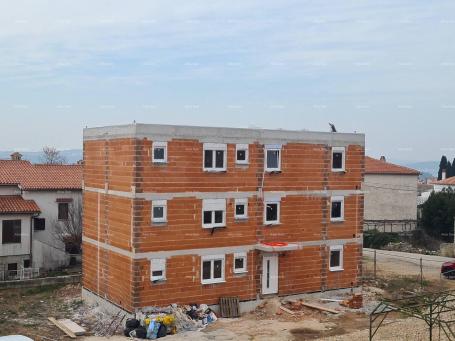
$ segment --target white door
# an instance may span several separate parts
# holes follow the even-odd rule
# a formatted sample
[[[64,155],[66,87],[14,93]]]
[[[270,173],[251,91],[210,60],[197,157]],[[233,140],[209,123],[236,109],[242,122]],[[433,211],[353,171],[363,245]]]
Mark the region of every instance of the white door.
[[[278,254],[272,254],[270,255],[263,255],[262,278],[262,294],[271,294],[278,293]]]

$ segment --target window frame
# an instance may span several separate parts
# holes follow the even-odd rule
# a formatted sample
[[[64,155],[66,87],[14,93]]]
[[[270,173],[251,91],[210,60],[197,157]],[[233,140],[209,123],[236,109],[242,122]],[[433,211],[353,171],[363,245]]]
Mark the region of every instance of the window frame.
[[[333,222],[341,222],[345,220],[345,206],[344,202],[345,200],[344,196],[332,196],[330,202],[330,221]],[[339,217],[333,217],[332,215],[332,211],[333,203],[335,202],[341,202],[341,216]]]
[[[166,258],[154,258],[150,260],[150,280],[153,282],[162,281],[166,280]],[[154,271],[162,271],[162,275],[156,276],[152,275]]]
[[[154,141],[152,144],[152,162],[155,163],[159,164],[163,164],[167,163],[168,155],[168,144],[167,142],[159,141]],[[164,158],[162,159],[155,159],[155,154],[154,152],[156,148],[163,148],[164,150]]]
[[[247,144],[236,144],[235,161],[236,159],[235,163],[239,165],[248,165],[249,163],[249,145]],[[241,150],[245,151],[245,160],[238,160],[238,151],[243,151]]]
[[[280,224],[280,209],[281,201],[279,200],[275,200],[269,199],[271,200],[265,200],[264,203],[264,209],[263,214],[264,214],[263,218],[264,222],[264,225],[276,225]],[[277,220],[273,221],[267,221],[267,204],[277,204]]]
[[[57,208],[57,219],[60,221],[67,221],[69,219],[70,203],[71,202],[68,201],[64,202],[57,202],[58,207]],[[60,205],[65,205],[67,206],[66,217],[67,218],[61,218],[60,215]]]
[[[331,245],[329,249],[329,270],[332,271],[342,271],[344,270],[343,265],[343,257],[344,249],[343,245]],[[332,251],[337,251],[340,253],[339,256],[339,265],[335,266],[332,266],[331,261],[331,257]]]
[[[247,267],[247,254],[246,252],[243,252],[239,253],[234,253],[233,258],[233,271],[235,274],[239,274],[248,272]],[[237,258],[242,258],[243,260],[243,268],[241,268],[237,269],[235,265],[236,265],[235,262]]]
[[[209,284],[224,283],[225,281],[225,256],[224,254],[221,254],[217,255],[210,255],[202,256],[201,259],[201,284]],[[221,278],[214,278],[214,264],[216,260],[221,260],[222,262],[221,274]],[[204,262],[210,262],[210,274],[211,278],[209,279],[203,279],[203,266]]]
[[[203,199],[202,206],[202,228],[209,228],[226,227],[226,199]],[[222,211],[222,223],[215,223],[215,211]],[[211,223],[204,223],[204,212],[208,212],[211,211]]]
[[[234,208],[234,218],[237,220],[243,220],[248,219],[248,198],[244,198],[240,199],[235,199]],[[236,209],[237,205],[244,205],[244,214],[242,215],[238,215]]]
[[[344,147],[332,147],[331,156],[331,168],[332,172],[345,172],[345,168],[346,148]],[[341,151],[342,155],[342,167],[340,168],[334,168],[333,159],[334,154],[336,153],[340,153]]]
[[[264,170],[267,172],[281,172],[281,168],[282,164],[281,165],[282,153],[282,145],[265,145],[264,152]],[[268,167],[267,160],[268,162],[268,151],[278,151],[278,167],[276,168],[272,168]]]
[[[166,223],[167,221],[167,200],[152,200],[151,209],[151,218],[152,224]],[[162,206],[163,208],[163,216],[162,218],[158,218],[154,217],[154,208],[156,207],[160,207]]]
[[[36,231],[45,231],[46,227],[46,219],[43,217],[34,217],[33,220],[33,230]],[[37,228],[36,226],[36,222],[37,220],[42,221],[43,221],[43,226],[44,224],[43,228]]]
[[[22,242],[22,219],[5,219],[1,221],[2,223],[2,244],[21,244]],[[12,237],[7,239],[9,241],[5,241],[5,222],[11,222],[13,223],[12,228]],[[14,225],[14,222],[19,222],[19,233],[18,235],[15,233],[17,228],[18,227]]]
[[[203,171],[208,172],[226,172],[227,168],[227,144],[211,143],[204,143],[203,146],[203,159],[202,161]],[[223,151],[223,167],[221,168],[217,168],[216,165],[216,151]],[[206,167],[205,164],[205,157],[206,151],[211,151],[212,153],[212,167]]]

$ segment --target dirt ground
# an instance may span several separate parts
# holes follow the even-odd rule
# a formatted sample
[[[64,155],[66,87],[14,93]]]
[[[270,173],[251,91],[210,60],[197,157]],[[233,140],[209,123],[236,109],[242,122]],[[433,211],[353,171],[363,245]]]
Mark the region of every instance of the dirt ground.
[[[339,309],[344,312],[340,314],[331,314],[303,307],[292,314],[280,310],[281,301],[276,298],[270,300],[262,307],[237,319],[221,319],[200,331],[182,333],[168,337],[164,340],[175,341],[191,340],[214,341],[237,340],[294,340],[347,340],[368,340],[369,328],[368,312],[372,310],[382,297],[395,298],[405,293],[421,291],[421,282],[414,269],[407,264],[385,259],[378,263],[378,278],[368,280],[363,287],[364,301],[364,308],[357,310],[343,308],[336,302],[321,301],[316,297],[305,299],[320,304],[324,304],[333,309]],[[88,331],[88,336],[77,338],[86,341],[122,341],[130,339],[120,335],[121,326],[118,330],[118,335],[109,338],[94,336],[101,325],[109,324],[111,318],[102,314],[95,308],[85,306],[81,299],[81,287],[77,285],[51,286],[27,289],[0,290],[0,335],[17,334],[26,335],[37,341],[60,340],[70,340],[63,333],[46,319],[51,316],[57,318],[69,318],[85,327]],[[428,340],[428,333],[425,323],[414,318],[409,318],[396,314],[388,317],[376,335],[374,340]],[[437,291],[455,288],[455,281],[442,280],[435,276],[429,276],[424,279],[425,290]],[[325,297],[340,299],[346,298],[325,293]],[[365,268],[370,269],[371,260],[364,259]],[[436,340],[446,340],[440,336],[436,330]]]

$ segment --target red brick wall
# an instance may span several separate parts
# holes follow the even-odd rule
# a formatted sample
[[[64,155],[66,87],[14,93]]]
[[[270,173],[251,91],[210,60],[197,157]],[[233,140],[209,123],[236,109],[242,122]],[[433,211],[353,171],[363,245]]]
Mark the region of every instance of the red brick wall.
[[[264,163],[263,146],[257,143],[249,145],[249,165],[235,165],[235,144],[228,144],[227,172],[221,173],[203,172],[203,144],[195,140],[173,140],[168,142],[168,164],[158,165],[151,162],[151,140],[118,139],[105,141],[84,141],[84,183],[86,187],[94,187],[102,192],[106,189],[131,193],[134,187],[137,193],[210,192],[243,191],[256,192],[263,182],[263,191],[350,190],[360,189],[364,166],[364,148],[353,144],[346,149],[346,173],[331,172],[331,147],[322,145],[291,143],[282,146],[282,171],[278,174],[263,173]],[[256,197],[249,198],[247,221],[234,221],[234,199],[227,199],[226,228],[214,231],[202,228],[202,200],[194,197],[175,198],[167,201],[167,224],[154,227],[151,222],[151,200],[134,199],[108,194],[84,191],[84,237],[99,241],[127,251],[147,252],[249,245],[264,241],[304,242],[331,239],[349,239],[360,237],[363,215],[363,195],[345,196],[345,222],[330,222],[330,197],[289,195],[281,199],[280,226],[263,226],[263,200]],[[232,274],[233,254],[226,254],[225,274],[226,283],[202,285],[200,278],[201,257],[195,255],[170,257],[167,261],[167,280],[163,283],[150,283],[150,260],[136,260],[102,249],[99,257],[95,246],[84,242],[83,282],[85,287],[130,310],[137,307],[172,303],[217,303],[221,295],[238,295],[242,300],[253,299],[261,290],[261,275],[262,259],[260,251],[250,252],[248,258],[248,273],[244,275]],[[344,271],[332,272],[328,270],[329,247],[323,246],[305,247],[301,250],[283,253],[279,258],[279,294],[284,295],[358,285],[362,245],[349,244],[344,247]],[[99,259],[101,272],[97,273]],[[131,236],[132,225],[135,230]]]

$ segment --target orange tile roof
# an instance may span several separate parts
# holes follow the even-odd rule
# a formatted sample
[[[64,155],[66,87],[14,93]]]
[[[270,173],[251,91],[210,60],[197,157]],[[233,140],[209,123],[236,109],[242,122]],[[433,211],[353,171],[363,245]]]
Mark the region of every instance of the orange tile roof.
[[[28,161],[22,160],[0,160],[0,185],[17,185],[26,190],[75,190],[82,189],[83,170],[82,165],[54,165],[32,164]]]
[[[432,182],[432,184],[441,185],[451,185],[455,186],[455,176],[447,178],[446,179]]]
[[[410,175],[419,175],[420,173],[419,171],[406,167],[397,165],[384,161],[383,161],[366,156],[365,159],[365,174],[387,174]]]
[[[21,196],[17,195],[2,195],[0,198],[0,214],[9,214],[13,213],[17,214],[22,213],[39,213],[40,210],[37,204],[32,200],[24,200]]]

